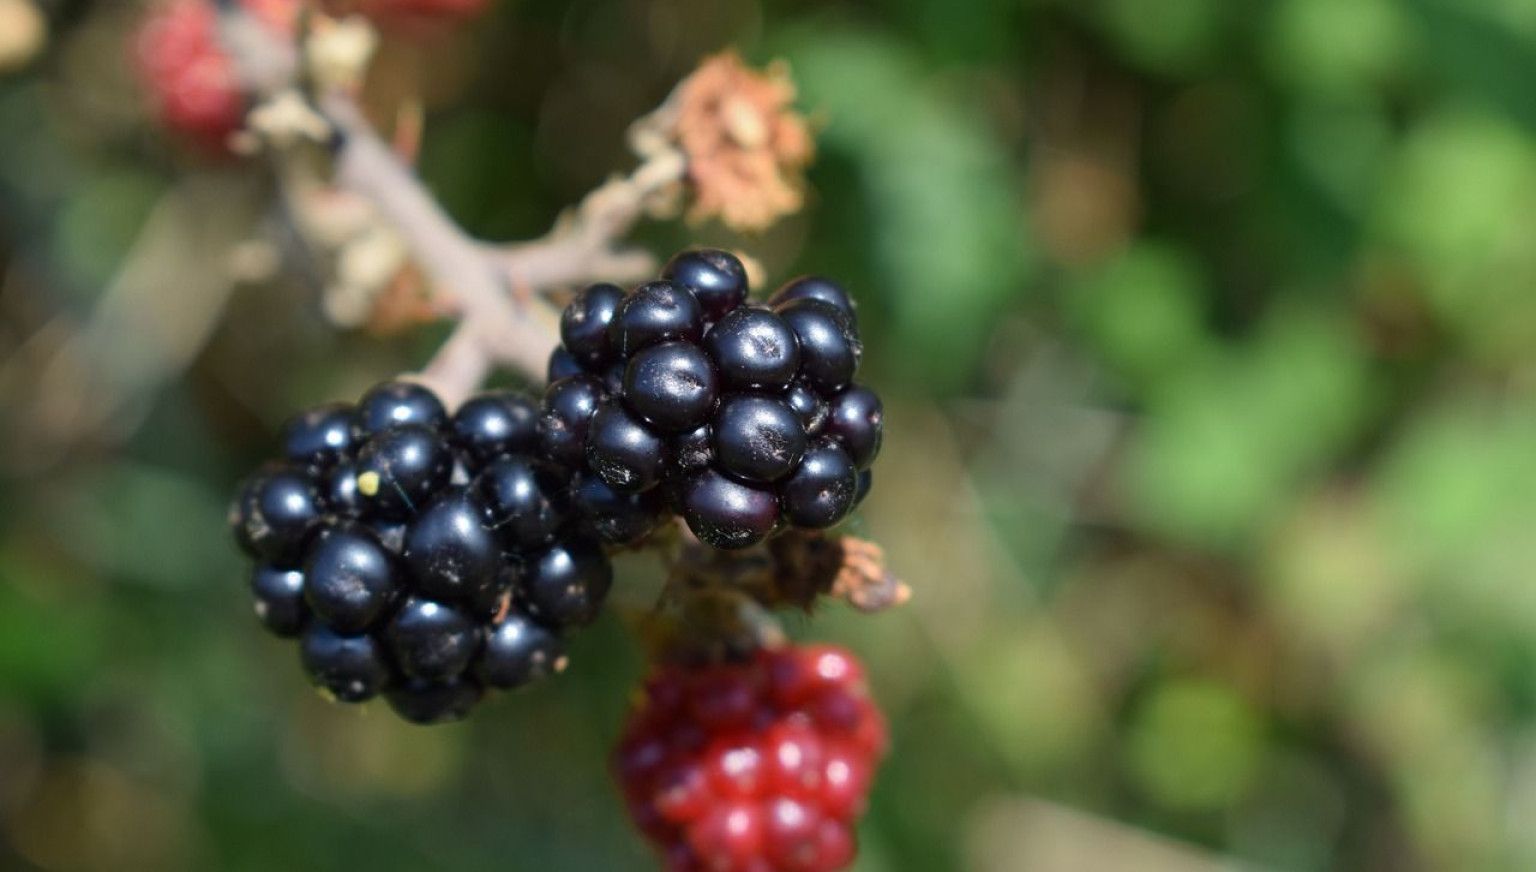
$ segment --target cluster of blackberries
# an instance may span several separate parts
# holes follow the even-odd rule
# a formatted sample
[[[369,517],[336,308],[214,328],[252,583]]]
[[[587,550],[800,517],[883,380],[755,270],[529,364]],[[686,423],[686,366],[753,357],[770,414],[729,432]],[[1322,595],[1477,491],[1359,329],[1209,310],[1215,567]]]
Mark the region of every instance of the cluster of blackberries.
[[[857,852],[853,828],[863,808],[876,766],[888,746],[885,722],[866,690],[862,669],[849,652],[825,646],[758,651],[749,661],[700,667],[664,664],[648,679],[643,697],[631,716],[614,758],[615,773],[636,826],[657,846],[670,870],[759,870],[767,872],[834,872],[849,866]]]
[[[721,548],[746,548],[786,526],[821,529],[842,521],[865,496],[881,438],[881,403],[872,391],[853,383],[861,352],[852,305],[843,289],[821,278],[802,278],[785,285],[763,306],[748,304],[746,274],[739,260],[722,251],[698,250],[674,256],[660,279],[627,293],[607,283],[588,287],[566,308],[542,406],[509,391],[479,394],[450,416],[430,389],[404,381],[380,384],[354,404],[330,404],[303,412],[284,428],[285,459],[266,465],[245,483],[231,508],[230,523],[239,545],[257,561],[250,581],[259,618],[276,635],[300,638],[302,664],[314,682],[339,700],[358,703],[381,693],[404,719],[424,723],[462,718],[488,688],[514,688],[565,665],[562,632],[594,620],[613,581],[606,549],[635,544],[677,512],[702,542]]]
[[[724,550],[751,546],[785,526],[823,530],[843,520],[869,491],[871,465],[881,445],[882,409],[878,396],[853,381],[862,354],[853,305],[843,289],[826,279],[806,276],[784,285],[762,305],[747,303],[748,283],[741,261],[721,250],[681,252],[666,265],[661,278],[626,292],[612,284],[596,284],[581,291],[561,316],[562,343],[549,360],[549,386],[538,428],[546,456],[579,471],[588,487],[603,487],[640,519],[677,511],[701,541]]]
[[[433,392],[416,384],[392,382],[373,387],[356,405],[336,404],[311,409],[288,422],[284,434],[285,459],[263,467],[243,485],[231,509],[230,524],[240,546],[257,561],[250,581],[258,617],[275,635],[300,638],[302,666],[314,682],[340,701],[359,702],[381,693],[402,717],[421,724],[462,718],[488,688],[511,689],[565,666],[561,632],[593,620],[612,583],[611,567],[597,534],[603,518],[578,514],[570,497],[571,474],[538,458],[537,404],[511,392],[486,393],[469,400],[451,418]]]

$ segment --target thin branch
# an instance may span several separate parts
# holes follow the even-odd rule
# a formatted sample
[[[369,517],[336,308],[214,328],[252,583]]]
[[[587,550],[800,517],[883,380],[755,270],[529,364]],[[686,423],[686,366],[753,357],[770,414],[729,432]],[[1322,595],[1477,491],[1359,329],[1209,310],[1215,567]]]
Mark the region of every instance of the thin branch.
[[[687,167],[683,154],[672,148],[647,149],[646,161],[628,176],[613,179],[591,192],[541,240],[493,246],[473,239],[453,221],[365,117],[350,94],[335,92],[319,96],[317,108],[334,129],[338,140],[333,183],[367,198],[398,234],[410,255],[430,280],[439,300],[461,323],[419,375],[455,405],[480,385],[494,365],[512,366],[534,381],[542,380],[549,355],[558,341],[558,312],[545,296],[550,290],[601,280],[630,283],[654,272],[655,262],[649,253],[617,244],[643,216],[679,188]],[[227,44],[249,81],[260,81],[263,94],[277,93],[274,71],[287,71],[290,79],[298,77],[295,47],[251,24],[247,15],[231,9],[225,13]]]
[[[458,227],[370,125],[352,101],[336,94],[324,98],[321,108],[342,139],[335,163],[336,183],[369,198],[400,235],[417,264],[428,275],[437,291],[447,296],[461,323],[441,353],[421,373],[454,405],[477,387],[493,362],[515,366],[531,379],[540,379],[557,340],[552,309],[540,296],[521,307],[514,305],[504,279],[482,245],[471,238]]]

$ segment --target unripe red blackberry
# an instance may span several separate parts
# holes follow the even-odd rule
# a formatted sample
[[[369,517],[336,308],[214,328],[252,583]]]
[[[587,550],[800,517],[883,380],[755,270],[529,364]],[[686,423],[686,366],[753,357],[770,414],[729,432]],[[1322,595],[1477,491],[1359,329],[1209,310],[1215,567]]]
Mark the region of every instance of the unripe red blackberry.
[[[748,303],[746,273],[737,259],[721,250],[684,251],[668,261],[661,280],[645,283],[624,297],[613,285],[595,285],[578,294],[562,316],[562,344],[550,357],[551,381],[540,422],[541,449],[556,462],[584,469],[617,491],[663,491],[700,541],[718,548],[749,548],[786,525],[821,530],[843,521],[867,492],[870,476],[863,475],[878,453],[884,416],[875,393],[852,382],[863,354],[849,296],[837,284],[814,276],[793,280],[770,297],[771,308]]]
[[[669,868],[825,872],[846,868],[855,856],[854,825],[862,812],[874,771],[886,748],[885,722],[864,687],[862,672],[850,653],[824,645],[759,652],[746,662],[698,667],[662,665],[648,678],[643,698],[631,714],[613,759],[613,770],[637,828],[656,846]]]

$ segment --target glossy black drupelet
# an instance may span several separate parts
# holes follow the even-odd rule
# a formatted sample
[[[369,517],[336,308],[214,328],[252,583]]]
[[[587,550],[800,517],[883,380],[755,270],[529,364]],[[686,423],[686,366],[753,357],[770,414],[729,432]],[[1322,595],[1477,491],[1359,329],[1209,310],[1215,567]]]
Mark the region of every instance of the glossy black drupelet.
[[[704,346],[721,374],[722,382],[731,390],[780,390],[788,387],[795,375],[800,362],[800,352],[798,340],[788,324],[781,318],[769,310],[744,306],[731,312],[712,327],[705,339]]]
[[[290,460],[303,464],[327,466],[350,454],[354,447],[354,410],[349,404],[333,403],[316,407],[294,416],[284,425],[283,440],[285,453]]]
[[[802,276],[788,282],[775,291],[768,300],[769,305],[777,307],[795,300],[808,299],[815,299],[831,305],[844,313],[856,325],[857,320],[853,301],[842,287],[828,279],[817,276]]]
[[[438,493],[407,527],[403,537],[402,557],[411,574],[415,589],[428,596],[451,601],[476,601],[495,585],[502,567],[501,546],[487,519],[485,508],[466,487],[449,487]]]
[[[611,545],[650,525],[647,512],[622,513],[617,498],[623,492],[662,493],[669,509],[681,513],[699,540],[719,548],[745,548],[786,526],[821,530],[843,521],[869,491],[868,468],[879,451],[884,414],[874,393],[853,383],[863,354],[853,304],[841,286],[814,275],[795,279],[774,292],[766,306],[749,303],[745,268],[728,252],[704,249],[680,252],[665,265],[661,280],[643,284],[617,302],[612,285],[595,285],[578,295],[563,315],[562,346],[551,355],[550,374],[564,376],[546,392],[540,444],[551,459],[578,469],[579,502],[606,508],[603,514],[577,510],[578,520]],[[606,344],[598,325],[607,323]]]
[[[638,493],[622,493],[615,490],[598,475],[588,470],[578,473],[573,483],[572,502],[574,513],[584,529],[589,530],[606,545],[621,546],[634,544],[658,527],[666,515],[666,507],[660,488]]]
[[[570,478],[561,468],[525,455],[509,455],[486,467],[472,483],[471,488],[484,514],[485,525],[510,551],[524,552],[539,548],[554,538],[568,520],[566,497]]]
[[[406,676],[437,681],[449,680],[463,673],[473,659],[479,644],[480,627],[466,614],[448,605],[426,599],[413,597],[404,602],[389,623],[385,635],[394,661]]]
[[[624,404],[662,432],[674,433],[690,431],[708,420],[717,402],[719,387],[716,368],[706,353],[696,345],[684,342],[665,342],[642,350],[629,360],[621,387]]]
[[[579,293],[562,313],[560,328],[562,346],[579,366],[594,369],[600,368],[613,357],[610,347],[610,326],[626,294],[622,289],[612,284],[600,283],[588,287]]]
[[[812,298],[802,298],[780,305],[775,311],[797,338],[800,355],[800,374],[807,384],[822,392],[840,392],[852,379],[862,353],[860,343],[847,315],[824,301]]]
[[[812,529],[819,529],[834,525],[848,514],[855,505],[858,486],[858,472],[852,460],[840,445],[829,440],[817,443],[807,451],[797,469],[780,486],[782,506],[785,520],[793,526]]]
[[[600,408],[591,420],[586,450],[587,468],[595,472],[614,489],[624,492],[640,492],[652,488],[661,480],[667,457],[666,442],[642,421],[616,402],[609,402]]]
[[[357,403],[354,419],[354,427],[364,438],[406,424],[418,424],[431,429],[439,429],[448,416],[441,402],[431,390],[422,385],[409,382],[395,381],[382,383],[369,390]]]
[[[361,702],[373,697],[390,684],[393,676],[381,643],[370,635],[343,635],[322,624],[315,624],[303,635],[300,648],[302,666],[313,682],[336,699],[345,702]]]
[[[621,302],[610,324],[610,343],[612,351],[620,357],[627,358],[648,346],[670,340],[696,342],[703,333],[703,312],[698,300],[684,287],[668,281],[654,281],[639,286]]]
[[[359,702],[382,694],[401,717],[418,724],[457,720],[482,698],[484,687],[513,687],[558,671],[565,663],[559,628],[593,620],[611,584],[611,568],[598,540],[616,545],[643,537],[665,515],[658,494],[619,494],[594,477],[581,487],[584,440],[574,463],[565,467],[542,460],[541,423],[569,412],[559,423],[585,432],[583,403],[594,409],[608,394],[585,375],[566,395],[546,409],[517,394],[494,390],[469,399],[450,418],[432,393],[420,385],[393,382],[374,387],[356,405],[326,404],[293,417],[283,428],[283,461],[265,465],[240,487],[228,519],[237,543],[256,561],[248,585],[259,621],[274,635],[299,639],[302,666],[313,682],[338,701]]]
[[[612,566],[596,539],[573,538],[557,542],[528,564],[524,582],[519,591],[519,598],[530,616],[542,623],[552,627],[584,626],[594,619],[606,598],[612,583]]]
[[[572,467],[578,466],[585,460],[585,449],[590,419],[609,394],[600,378],[581,373],[552,383],[546,391],[538,424],[541,452],[545,458]]]
[[[276,636],[287,638],[296,636],[304,629],[309,617],[309,610],[305,601],[303,572],[296,569],[282,569],[266,565],[255,565],[250,578],[255,614],[265,627]]]
[[[784,477],[796,468],[806,448],[807,436],[799,417],[784,400],[762,394],[739,394],[729,398],[722,403],[713,423],[715,456],[716,464],[726,473],[748,481],[771,482]]]
[[[369,512],[390,520],[404,520],[415,514],[439,490],[448,483],[453,468],[453,456],[444,435],[421,423],[408,423],[380,431],[368,439],[359,450],[356,465],[358,490]]]
[[[510,390],[479,395],[467,401],[456,411],[451,420],[451,442],[477,468],[500,456],[511,453],[529,453],[537,450],[539,406],[526,397]]]
[[[878,396],[868,388],[855,386],[833,398],[826,428],[827,432],[844,446],[859,469],[867,469],[878,455],[883,436],[883,406]]]
[[[516,688],[548,675],[562,671],[567,663],[564,644],[558,634],[522,615],[511,615],[488,633],[473,668],[476,679],[488,686],[503,689]]]
[[[795,412],[808,436],[815,436],[820,434],[830,410],[829,403],[812,388],[804,384],[796,383],[784,395],[784,401]]]
[[[483,696],[483,688],[468,676],[439,681],[414,678],[405,679],[386,690],[386,699],[392,710],[404,720],[414,724],[427,725],[453,722],[464,719]]]
[[[703,249],[683,251],[674,256],[664,267],[661,277],[689,289],[698,300],[707,319],[714,321],[744,303],[749,291],[747,273],[740,261],[728,253],[718,250]]]
[[[552,353],[547,366],[545,379],[547,383],[553,383],[571,376],[583,374],[585,370],[575,357],[562,347],[558,347]]]
[[[761,541],[774,531],[778,523],[780,511],[778,497],[771,489],[738,482],[711,467],[695,474],[680,484],[680,500],[683,516],[693,533],[702,541],[715,547],[726,549],[744,548]]]
[[[404,575],[395,556],[368,527],[355,523],[339,523],[322,531],[309,551],[304,566],[306,600],[317,617],[331,628],[344,633],[363,632],[382,620],[404,590]]]
[[[278,565],[293,566],[302,556],[304,548],[323,517],[323,507],[312,477],[303,469],[290,465],[274,465],[261,472],[245,486],[231,511],[230,520],[235,529],[237,540],[249,554]]]

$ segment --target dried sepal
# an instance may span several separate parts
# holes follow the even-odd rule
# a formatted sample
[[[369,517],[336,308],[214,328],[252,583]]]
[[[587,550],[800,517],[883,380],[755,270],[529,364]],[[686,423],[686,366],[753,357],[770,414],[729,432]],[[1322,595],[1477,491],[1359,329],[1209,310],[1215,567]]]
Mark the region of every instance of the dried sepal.
[[[888,570],[882,548],[874,542],[851,536],[832,537],[821,533],[786,534],[770,542],[768,547],[774,558],[776,591],[782,602],[810,611],[823,596],[841,600],[863,612],[874,613],[905,604],[911,598],[911,589]]]
[[[758,231],[799,210],[804,202],[804,170],[814,155],[814,143],[805,117],[794,108],[796,90],[785,63],[775,63],[760,72],[745,65],[733,50],[709,57],[677,87],[667,104],[632,129],[630,142],[642,157],[658,153],[668,146],[680,148],[687,160],[687,177],[692,195],[687,217],[695,222],[715,218],[738,231]]]

